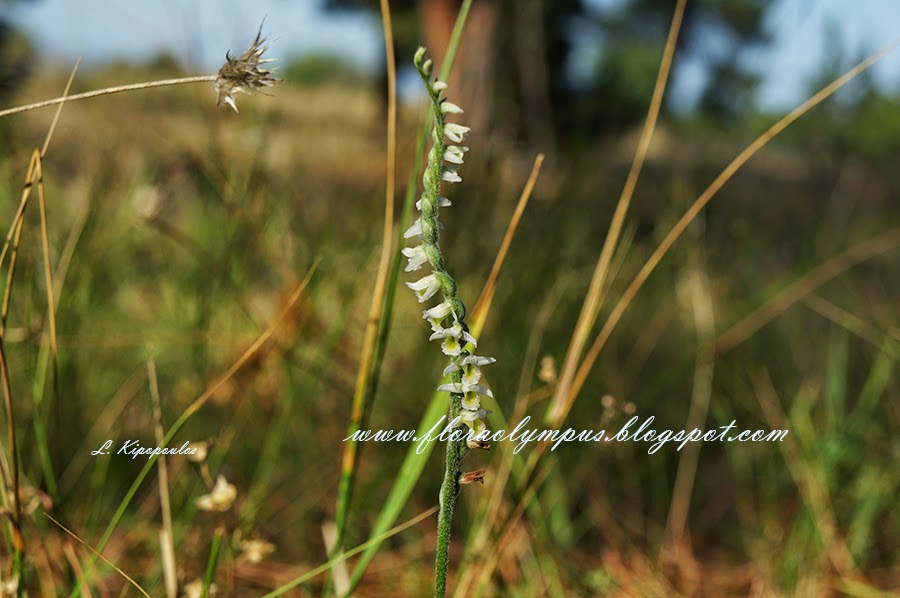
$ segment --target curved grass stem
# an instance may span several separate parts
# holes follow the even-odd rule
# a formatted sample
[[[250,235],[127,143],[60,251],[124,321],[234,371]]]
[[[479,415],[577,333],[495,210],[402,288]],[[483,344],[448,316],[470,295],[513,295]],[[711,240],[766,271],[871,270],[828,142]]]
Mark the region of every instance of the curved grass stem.
[[[207,75],[161,80],[123,85],[94,90],[78,94],[70,95],[11,108],[0,110],[0,117],[73,101],[118,93],[152,88],[195,83],[208,83],[216,81],[216,75]]]

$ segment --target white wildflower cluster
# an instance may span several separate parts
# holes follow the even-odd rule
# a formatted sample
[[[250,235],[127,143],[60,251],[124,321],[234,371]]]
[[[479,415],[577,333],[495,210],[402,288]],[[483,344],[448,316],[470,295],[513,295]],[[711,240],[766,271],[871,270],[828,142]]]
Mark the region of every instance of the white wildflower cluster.
[[[462,108],[444,99],[443,94],[447,87],[446,82],[431,80],[432,60],[423,60],[425,49],[420,47],[414,58],[415,65],[426,86],[433,108],[433,145],[428,155],[428,163],[423,177],[424,191],[416,206],[420,215],[405,234],[405,238],[418,240],[419,246],[403,248],[402,254],[409,259],[405,271],[418,271],[428,262],[433,272],[414,282],[405,284],[415,292],[420,304],[428,301],[440,291],[444,300],[423,313],[433,332],[429,340],[440,340],[443,353],[451,358],[451,362],[444,372],[453,382],[439,386],[438,390],[453,393],[460,401],[459,419],[477,433],[488,433],[484,419],[490,412],[481,406],[481,397],[493,398],[491,391],[480,385],[481,367],[494,362],[494,358],[471,355],[477,345],[465,322],[465,306],[456,296],[456,284],[446,270],[438,244],[438,234],[441,226],[438,220],[438,209],[451,206],[451,202],[440,194],[441,182],[454,183],[460,182],[459,170],[468,147],[457,145],[464,142],[470,129],[465,126],[444,121],[447,114],[462,114]],[[469,448],[487,448],[486,443],[470,442]]]
[[[235,486],[229,483],[223,475],[218,475],[214,486],[210,493],[203,495],[195,500],[195,504],[200,510],[210,512],[224,512],[230,509],[237,497],[237,490]]]

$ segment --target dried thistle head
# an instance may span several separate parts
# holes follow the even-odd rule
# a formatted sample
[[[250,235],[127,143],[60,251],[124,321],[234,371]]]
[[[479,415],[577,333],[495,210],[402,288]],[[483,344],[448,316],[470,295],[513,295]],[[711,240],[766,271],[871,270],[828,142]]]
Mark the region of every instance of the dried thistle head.
[[[261,36],[262,24],[256,36],[248,49],[235,59],[230,52],[226,52],[226,62],[218,71],[214,86],[217,99],[217,106],[221,106],[224,102],[238,112],[234,96],[238,93],[244,93],[249,94],[260,91],[263,87],[273,86],[281,81],[273,75],[274,69],[267,69],[264,65],[276,59],[262,59],[262,55],[271,46],[266,43],[267,39]]]

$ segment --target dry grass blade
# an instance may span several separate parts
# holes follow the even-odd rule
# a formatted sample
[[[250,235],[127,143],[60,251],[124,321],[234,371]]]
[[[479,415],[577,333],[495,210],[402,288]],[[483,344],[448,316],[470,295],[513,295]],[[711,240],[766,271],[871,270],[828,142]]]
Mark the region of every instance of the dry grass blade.
[[[834,304],[815,294],[813,294],[803,300],[805,305],[823,317],[848,330],[868,342],[874,347],[887,352],[896,359],[900,360],[900,347],[897,343],[899,339],[894,337],[887,331],[882,332],[879,328],[856,315]]]
[[[171,506],[169,492],[169,486],[167,460],[164,455],[160,455],[158,463],[158,469],[160,504],[163,526],[160,532],[160,539],[164,579],[167,598],[174,598],[177,592],[177,570],[173,539],[174,539]],[[164,429],[162,419],[161,404],[155,363],[151,358],[147,363],[147,370],[152,406],[152,412],[154,423],[154,430],[157,446],[161,446],[164,441]]]
[[[514,236],[537,181],[544,158],[544,154],[537,154],[533,167],[518,201],[516,208],[508,226],[488,279],[472,312],[472,333],[475,337],[479,337],[496,290],[496,282]]]
[[[50,331],[50,340],[54,363],[57,361],[58,355],[55,308],[55,299],[53,279],[53,271],[50,259],[49,234],[47,224],[46,206],[42,174],[38,181],[38,194],[41,229],[41,239],[44,259],[45,277],[48,306],[48,319]]]
[[[697,442],[688,444],[680,453],[667,522],[667,536],[663,556],[672,559],[671,563],[677,565],[682,562],[678,552],[686,545],[685,538],[692,495],[697,474],[702,443]],[[699,263],[700,259],[695,259],[686,274],[698,346],[702,347],[708,344],[715,334],[715,313],[710,281]],[[715,359],[711,352],[699,350],[696,357],[691,400],[684,430],[703,429],[706,423],[711,399]],[[700,580],[692,579],[692,585]]]
[[[341,562],[362,552],[371,546],[378,544],[391,537],[415,525],[437,513],[439,507],[435,506],[430,509],[370,540],[329,560],[328,562],[308,572],[262,597],[263,598],[274,598],[282,595],[289,590],[331,569],[337,562]]]
[[[75,486],[90,461],[91,444],[100,437],[102,431],[112,429],[116,420],[118,420],[130,402],[144,383],[146,373],[144,369],[139,366],[122,384],[112,397],[105,401],[105,409],[97,415],[93,425],[85,435],[83,444],[73,451],[73,457],[59,479],[59,490],[61,495],[68,494]]]
[[[43,250],[48,321],[52,368],[52,385],[54,395],[58,400],[60,396],[59,380],[58,345],[56,315],[56,295],[54,291],[54,285],[53,268],[51,263],[46,202],[42,175],[43,167],[38,156],[38,162],[40,175],[38,181],[38,204],[40,216],[42,250]],[[47,141],[49,142],[50,135],[48,134]]]
[[[219,390],[233,377],[236,372],[246,365],[275,333],[281,323],[294,308],[318,267],[319,259],[313,265],[304,279],[295,290],[279,314],[268,327],[226,372],[185,410],[167,434],[166,439],[170,440],[185,421],[197,411]]]
[[[838,531],[838,527],[828,494],[826,482],[818,478],[803,456],[803,452],[794,436],[788,434],[778,446],[782,453],[788,469],[813,516],[832,565],[843,576],[849,578],[858,578],[858,572],[849,549]],[[788,429],[789,423],[781,408],[778,397],[767,372],[761,372],[754,380],[756,395],[766,420],[771,429]]]
[[[40,153],[42,157],[44,157],[57,124],[64,104],[60,103],[55,113]],[[63,98],[69,97],[69,92],[80,64],[81,57],[79,57],[74,64],[63,93]]]
[[[34,150],[29,165],[21,200],[2,251],[0,251],[0,267],[2,267],[8,251],[10,258],[5,291],[0,316],[0,375],[2,379],[4,402],[7,417],[10,454],[0,462],[4,480],[9,486],[12,502],[11,517],[13,544],[17,552],[25,545],[20,533],[21,509],[19,491],[19,479],[18,452],[14,412],[10,379],[4,344],[4,340],[17,262],[18,250],[24,225],[24,214],[33,186],[38,185],[41,206],[43,203],[42,165],[40,150]],[[45,253],[45,267],[47,264],[49,249]],[[52,284],[48,291],[48,296],[52,297]],[[8,501],[4,492],[4,504]],[[56,336],[52,333],[53,343]],[[42,216],[46,215],[42,209]]]
[[[44,515],[71,537],[94,554],[98,558],[111,567],[125,579],[144,596],[150,598],[150,596],[134,579],[92,547],[50,515],[45,512]]]
[[[572,389],[573,379],[581,356],[602,304],[604,285],[636,184],[648,151],[660,110],[686,5],[686,0],[679,0],[674,12],[646,120],[625,185],[619,199],[600,255],[563,365],[559,383],[550,408],[549,419],[555,425],[561,422],[568,410],[569,394],[577,394],[577,390]]]
[[[850,268],[866,260],[894,249],[900,245],[900,228],[895,228],[884,234],[854,246],[823,263],[783,289],[774,297],[719,336],[714,347],[717,355],[723,355],[743,342],[763,326],[794,304],[810,294],[816,288]]]
[[[34,150],[29,166],[19,205],[2,250],[0,250],[0,268],[5,262],[8,251],[9,253],[9,269],[7,275],[7,284],[4,294],[3,303],[0,309],[0,337],[5,335],[8,314],[12,290],[12,283],[15,273],[19,247],[24,223],[24,214],[33,188],[36,183],[41,184],[42,180],[41,155],[39,150]]]
[[[208,75],[183,78],[161,80],[116,86],[72,95],[66,95],[52,99],[11,108],[0,110],[0,117],[73,101],[124,92],[161,87],[193,83],[210,83],[216,80],[216,75]]]
[[[168,431],[160,448],[166,446],[190,418],[243,367],[249,362],[271,338],[285,319],[293,310],[306,289],[319,264],[318,259],[292,294],[278,315],[267,328],[224,374],[211,385],[194,401],[186,408]],[[155,465],[158,454],[151,458],[137,476],[110,521],[103,535],[97,545],[97,550],[103,550],[124,515],[126,510],[151,469]],[[79,586],[71,595],[76,596],[80,594],[80,581]],[[85,570],[90,570],[94,561],[93,557]]]
[[[798,119],[878,61],[900,44],[900,37],[888,46],[864,60],[814,95],[772,126],[737,156],[691,206],[660,244],[637,275],[614,308],[581,364],[557,423],[561,423],[565,417],[598,357],[601,350],[632,300],[664,256],[693,220],[723,186],[749,159],[772,139]]]
[[[494,545],[490,554],[479,568],[477,574],[470,577],[474,580],[468,587],[459,586],[454,596],[460,598],[473,595],[478,588],[484,588],[498,564],[503,553],[515,537],[515,533],[527,506],[534,497],[543,482],[553,469],[554,463],[547,461],[534,477],[532,483],[523,494],[516,507],[507,520],[499,539]]]
[[[385,196],[382,248],[365,330],[360,363],[357,371],[348,437],[352,436],[365,425],[366,415],[371,406],[371,399],[374,395],[375,376],[372,370],[376,359],[376,344],[378,340],[378,332],[383,312],[391,263],[394,252],[395,227],[394,222],[394,209],[396,153],[397,107],[396,82],[396,61],[394,53],[393,34],[389,5],[387,0],[381,0],[382,29],[384,33],[387,71],[388,110],[387,119],[387,176]],[[359,442],[351,441],[345,444],[342,457],[341,476],[336,516],[336,534],[333,554],[341,550],[357,464]]]
[[[19,470],[18,463],[14,411],[12,403],[12,393],[9,376],[8,364],[5,353],[4,344],[0,336],[0,375],[2,381],[4,400],[4,406],[7,414],[9,447],[9,456],[3,453],[3,458],[0,462],[4,484],[3,506],[7,506],[11,498],[12,506],[8,510],[8,518],[11,524],[12,543],[15,551],[20,552],[24,547],[24,541],[21,535],[21,507],[19,489]]]
[[[555,396],[565,399],[561,410],[555,411],[556,417],[551,424],[557,428],[564,420],[595,362],[603,346],[633,298],[659,262],[696,216],[726,182],[763,146],[801,116],[823,101],[841,87],[867,69],[899,44],[898,40],[865,60],[810,98],[774,125],[737,156],[694,203],[665,238],[635,278],[613,310],[585,357],[574,379],[570,391]],[[548,445],[541,442],[532,454],[527,465],[529,479],[522,496],[531,496],[541,482],[540,476],[535,474],[538,464]],[[518,516],[512,515],[505,523],[503,537],[509,537],[512,527],[517,524]],[[469,587],[478,587],[486,581],[492,569],[488,567],[481,575],[477,584]],[[515,512],[521,515],[524,498]]]
[[[67,562],[79,580],[82,580],[78,591],[83,591],[87,598],[93,598],[85,580],[84,572],[74,548],[71,542],[68,542],[63,545],[63,551]]]
[[[56,305],[58,304],[61,288],[55,288],[53,267],[51,263],[46,200],[43,182],[43,160],[62,112],[63,104],[59,104],[56,110],[40,152],[35,152],[33,160],[36,167],[29,181],[34,182],[34,175],[37,179],[41,233],[41,240],[44,262],[48,326],[43,330],[36,379],[37,384],[34,394],[34,415],[32,420],[45,481],[48,491],[55,496],[58,489],[47,438],[46,426],[39,413],[44,394],[44,382],[46,375],[46,339],[49,335],[50,357],[53,395],[57,402],[60,398],[58,340],[56,321]],[[86,219],[86,212],[79,225],[78,223],[69,238],[66,248],[74,251],[74,243],[77,239]],[[22,229],[27,198],[23,195],[16,234],[17,242]],[[63,93],[63,98],[68,95],[80,62],[78,59],[73,67]],[[69,262],[69,258],[59,264],[61,279],[64,279]],[[10,283],[6,291],[11,292],[13,264],[11,260],[10,271]],[[4,312],[4,327],[6,316]]]
[[[564,286],[561,280],[557,281],[541,308],[531,328],[522,361],[524,365],[516,396],[516,402],[507,421],[516,422],[523,420],[529,407],[537,401],[548,398],[552,392],[552,387],[548,386],[529,393],[535,371],[535,367],[550,318],[556,311]],[[505,491],[508,487],[509,480],[513,472],[514,461],[517,457],[512,451],[512,446],[506,443],[501,443],[500,463],[492,469],[492,481],[489,497],[483,501],[484,518],[473,526],[474,531],[466,548],[466,562],[476,562],[487,552],[491,534],[507,511],[504,505]],[[462,567],[456,587],[465,588],[470,586],[478,571],[473,567]]]
[[[648,150],[660,109],[686,2],[679,0],[674,13],[647,118],[626,183],[617,205],[616,211],[594,273],[563,367],[548,414],[556,427],[571,407],[567,397],[577,395],[577,390],[570,391],[573,375],[588,335],[602,303],[602,294],[616,247],[623,228],[625,216],[641,169]],[[505,521],[503,538],[478,576],[469,576],[479,578],[468,589],[481,587],[497,565],[505,542],[509,541],[527,503],[525,497],[533,496],[549,471],[549,464],[539,471],[536,467],[549,444],[545,442],[540,444],[528,460],[524,477],[527,481],[523,495],[513,514]],[[463,595],[461,587],[457,595]]]

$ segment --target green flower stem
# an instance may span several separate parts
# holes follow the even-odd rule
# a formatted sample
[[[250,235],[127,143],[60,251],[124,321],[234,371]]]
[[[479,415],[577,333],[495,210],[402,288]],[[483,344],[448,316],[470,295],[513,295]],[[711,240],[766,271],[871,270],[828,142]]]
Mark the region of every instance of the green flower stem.
[[[467,451],[465,440],[455,441],[451,439],[447,442],[444,476],[440,492],[440,507],[438,516],[437,535],[437,543],[435,567],[436,574],[435,581],[435,598],[443,598],[446,594],[446,583],[449,565],[449,552],[453,510],[461,487],[459,482],[460,464]],[[461,395],[453,393],[450,397],[450,408],[449,413],[450,421],[459,416],[461,409],[460,405]]]
[[[421,240],[419,247],[404,249],[403,254],[409,258],[408,271],[419,270],[427,260],[433,273],[406,285],[416,292],[420,302],[426,302],[440,290],[443,301],[422,314],[431,325],[433,333],[430,340],[442,340],[441,350],[450,357],[450,364],[445,371],[452,383],[439,386],[438,391],[449,391],[449,422],[465,423],[457,426],[447,443],[444,474],[440,494],[437,542],[435,562],[435,597],[444,598],[446,592],[453,510],[462,484],[483,479],[484,470],[473,471],[464,478],[459,466],[469,449],[467,434],[472,429],[482,433],[486,428],[483,419],[489,411],[481,409],[479,395],[492,397],[491,391],[477,384],[481,375],[479,366],[495,362],[493,358],[471,355],[466,347],[474,348],[476,341],[470,334],[466,322],[466,308],[457,295],[457,284],[447,270],[438,242],[440,226],[438,215],[439,208],[450,206],[450,201],[441,196],[441,182],[456,183],[461,181],[458,171],[468,147],[449,144],[464,142],[469,128],[458,123],[446,123],[445,114],[461,114],[463,109],[443,98],[446,82],[432,79],[433,62],[424,59],[425,49],[420,47],[413,60],[430,96],[433,122],[432,141],[423,178],[424,189],[419,203],[420,217],[403,236]]]

